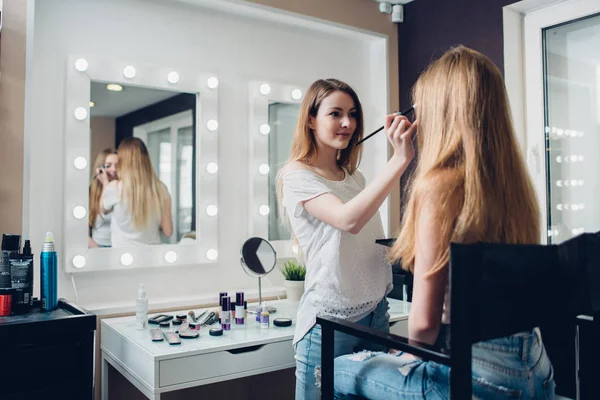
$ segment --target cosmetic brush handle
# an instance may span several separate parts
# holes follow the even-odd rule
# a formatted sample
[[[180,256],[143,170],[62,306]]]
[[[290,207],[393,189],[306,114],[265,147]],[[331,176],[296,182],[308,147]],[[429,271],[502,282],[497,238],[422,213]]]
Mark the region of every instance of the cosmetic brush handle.
[[[357,146],[364,142],[365,141],[379,132],[384,129],[384,126],[382,126],[376,130],[372,133],[357,142],[355,146]],[[409,113],[413,110],[415,106],[414,105],[412,106],[406,110],[401,112],[397,112],[394,114],[399,115],[405,115]]]

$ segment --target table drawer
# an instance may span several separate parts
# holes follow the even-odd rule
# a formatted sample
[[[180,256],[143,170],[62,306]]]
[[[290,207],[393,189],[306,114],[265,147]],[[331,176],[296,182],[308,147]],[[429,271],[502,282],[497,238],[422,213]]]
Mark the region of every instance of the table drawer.
[[[223,376],[242,373],[246,371],[295,363],[294,352],[291,339],[284,341],[255,346],[203,354],[199,355],[165,360],[159,362],[160,387],[180,384]]]

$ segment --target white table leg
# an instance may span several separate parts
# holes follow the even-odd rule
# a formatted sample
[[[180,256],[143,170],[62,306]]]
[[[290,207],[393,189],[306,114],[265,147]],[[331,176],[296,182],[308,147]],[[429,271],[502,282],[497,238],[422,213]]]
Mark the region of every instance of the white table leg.
[[[104,355],[104,353],[102,353],[101,370],[102,368],[101,377],[101,396],[102,400],[108,400],[108,379],[109,381],[108,373],[109,365]]]

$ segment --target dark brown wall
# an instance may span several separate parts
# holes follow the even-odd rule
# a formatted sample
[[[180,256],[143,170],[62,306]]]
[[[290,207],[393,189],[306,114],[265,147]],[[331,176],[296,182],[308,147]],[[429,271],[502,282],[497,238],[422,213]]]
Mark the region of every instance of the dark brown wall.
[[[516,0],[416,0],[404,6],[404,22],[398,25],[399,61],[400,109],[405,109],[410,103],[410,91],[419,74],[428,65],[430,61],[442,55],[449,47],[461,44],[470,47],[487,55],[503,72],[503,32],[502,7],[516,2]]]

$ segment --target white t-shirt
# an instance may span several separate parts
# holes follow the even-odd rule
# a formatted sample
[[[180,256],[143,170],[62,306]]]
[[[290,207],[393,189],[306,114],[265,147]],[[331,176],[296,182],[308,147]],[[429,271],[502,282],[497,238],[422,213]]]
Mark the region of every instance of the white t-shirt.
[[[134,227],[131,214],[126,206],[121,201],[121,196],[122,184],[113,181],[104,188],[103,195],[103,205],[105,210],[113,209],[111,223],[111,237],[112,247],[134,246],[160,244],[161,242],[159,230],[160,228],[160,213],[152,216],[143,230],[139,230]]]
[[[358,169],[352,176],[345,170],[345,178],[341,181],[330,181],[311,171],[305,170],[289,171],[283,175],[283,203],[292,228],[302,250],[307,271],[305,283],[305,291],[300,301],[297,318],[294,344],[301,340],[315,323],[317,315],[329,316],[352,321],[358,321],[370,313],[392,288],[392,271],[387,259],[387,251],[385,247],[375,243],[376,239],[384,238],[382,223],[378,211],[356,235],[342,231],[310,215],[303,207],[304,202],[326,193],[331,193],[345,203],[355,197],[365,186],[365,179]]]
[[[111,219],[112,213],[104,214],[100,212],[97,216],[95,220],[94,226],[92,228],[92,239],[100,246],[111,246]]]

